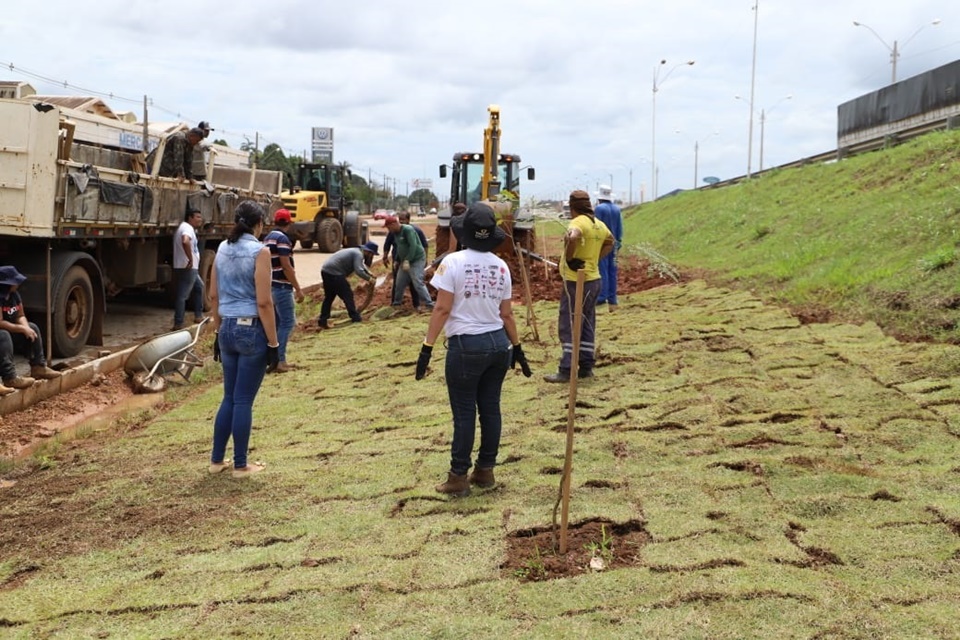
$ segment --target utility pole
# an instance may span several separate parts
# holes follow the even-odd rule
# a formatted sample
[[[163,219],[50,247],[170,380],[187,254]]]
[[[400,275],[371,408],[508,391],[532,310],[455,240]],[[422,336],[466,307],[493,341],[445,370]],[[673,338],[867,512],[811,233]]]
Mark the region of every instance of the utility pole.
[[[747,171],[746,175],[747,179],[751,178],[752,162],[752,149],[753,133],[754,111],[755,87],[756,56],[757,50],[757,38],[759,7],[759,0],[755,0],[755,5],[753,9],[755,14],[755,18],[753,42],[752,67],[751,76],[751,88],[749,108],[750,108],[748,138],[748,156]]]

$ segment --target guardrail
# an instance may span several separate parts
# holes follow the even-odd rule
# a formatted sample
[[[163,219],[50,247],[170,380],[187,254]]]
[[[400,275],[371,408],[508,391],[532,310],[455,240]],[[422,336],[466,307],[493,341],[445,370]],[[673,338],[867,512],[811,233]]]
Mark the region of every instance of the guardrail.
[[[696,189],[700,190],[719,188],[736,184],[746,180],[760,177],[765,174],[784,169],[837,161],[849,156],[890,147],[913,138],[935,131],[953,129],[956,125],[956,118],[955,117],[937,118],[921,124],[864,140],[844,147],[805,157],[786,163],[754,172],[750,176],[744,175],[719,181],[713,184],[701,186]]]

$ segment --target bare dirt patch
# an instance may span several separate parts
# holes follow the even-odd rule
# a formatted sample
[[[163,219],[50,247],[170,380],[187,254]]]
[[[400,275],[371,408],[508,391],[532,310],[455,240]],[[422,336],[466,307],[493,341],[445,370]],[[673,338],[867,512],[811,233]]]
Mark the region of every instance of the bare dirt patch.
[[[79,423],[134,394],[121,369],[106,375],[101,375],[88,384],[47,399],[21,411],[5,415],[0,418],[0,457],[16,457],[33,445]]]
[[[617,523],[603,519],[591,519],[575,524],[569,525],[567,533],[567,553],[559,554],[559,524],[555,532],[553,527],[539,527],[512,532],[507,538],[507,557],[500,567],[505,577],[513,577],[523,581],[540,581],[574,576],[581,574],[639,565],[639,553],[651,539],[640,521],[632,520],[625,523]]]

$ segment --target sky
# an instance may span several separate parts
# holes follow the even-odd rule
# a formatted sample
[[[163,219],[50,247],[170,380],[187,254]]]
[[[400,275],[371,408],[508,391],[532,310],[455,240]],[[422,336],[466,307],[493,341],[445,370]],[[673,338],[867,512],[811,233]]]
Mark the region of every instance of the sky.
[[[65,0],[5,0],[0,30],[0,80],[28,81],[41,94],[101,96],[114,110],[142,112],[143,96],[149,97],[151,121],[211,122],[215,136],[238,148],[245,140],[279,144],[287,154],[309,153],[312,127],[334,128],[334,160],[349,162],[354,171],[403,194],[415,189],[414,180],[432,180],[432,191],[445,198],[450,179],[439,179],[438,166],[450,162],[455,151],[481,151],[489,104],[501,106],[502,151],[518,154],[536,169],[536,180],[521,182],[521,199],[565,199],[571,190],[610,185],[622,200],[635,203],[680,188],[689,189],[707,177],[730,178],[836,149],[837,105],[891,83],[891,48],[898,43],[897,78],[901,80],[960,58],[960,3],[955,0],[677,0],[656,3],[640,0],[514,0],[504,3],[368,0],[356,4],[323,0],[163,0],[101,0],[86,9]]]

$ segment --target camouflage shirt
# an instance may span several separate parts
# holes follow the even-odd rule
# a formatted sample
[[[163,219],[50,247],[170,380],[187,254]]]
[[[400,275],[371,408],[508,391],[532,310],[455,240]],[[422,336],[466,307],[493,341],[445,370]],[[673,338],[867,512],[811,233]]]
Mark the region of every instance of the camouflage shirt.
[[[157,175],[168,177],[192,177],[193,149],[187,140],[186,132],[178,131],[167,138]],[[156,148],[147,155],[147,165],[148,171],[152,168],[157,150]]]

